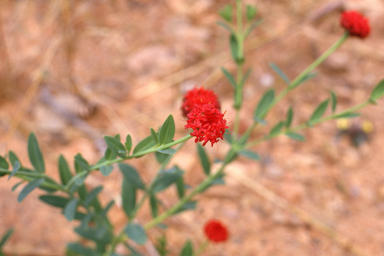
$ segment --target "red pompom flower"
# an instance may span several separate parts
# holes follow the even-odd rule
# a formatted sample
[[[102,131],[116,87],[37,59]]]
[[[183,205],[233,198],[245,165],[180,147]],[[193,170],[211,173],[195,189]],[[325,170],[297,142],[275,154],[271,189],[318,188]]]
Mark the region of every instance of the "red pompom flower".
[[[203,87],[199,88],[195,88],[189,91],[184,95],[182,107],[181,108],[183,112],[183,115],[186,116],[192,111],[196,104],[197,105],[212,104],[215,108],[220,109],[220,104],[216,95],[213,91],[204,89]]]
[[[225,242],[228,238],[228,233],[227,229],[220,221],[214,220],[209,220],[205,225],[204,230],[205,234],[208,238],[210,241],[218,243],[219,242]]]
[[[358,12],[353,10],[349,11],[347,11],[343,12],[341,16],[340,21],[341,26],[347,30],[351,36],[355,36],[357,37],[364,38],[368,36],[370,32],[370,27],[368,19]]]
[[[187,116],[188,118],[186,126],[185,124],[185,129],[189,128],[193,129],[193,132],[189,134],[196,137],[195,143],[203,141],[203,147],[209,142],[211,142],[211,147],[213,144],[218,142],[219,138],[222,139],[225,132],[225,129],[229,127],[226,124],[226,120],[223,118],[225,113],[223,114],[212,104],[206,104],[204,105],[195,105],[195,107]]]

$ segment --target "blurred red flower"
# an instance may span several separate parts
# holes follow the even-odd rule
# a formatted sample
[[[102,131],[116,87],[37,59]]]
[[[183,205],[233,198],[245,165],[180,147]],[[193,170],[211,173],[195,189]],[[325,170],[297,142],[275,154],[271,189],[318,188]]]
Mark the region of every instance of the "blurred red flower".
[[[368,19],[362,15],[362,14],[357,11],[351,10],[352,11],[347,11],[343,12],[341,16],[340,21],[341,26],[347,30],[351,36],[355,36],[357,37],[364,38],[368,36],[370,32],[370,27]]]
[[[210,241],[218,243],[219,242],[225,242],[228,238],[228,231],[226,227],[219,221],[214,219],[209,221],[205,224],[204,230],[205,234],[208,238]]]
[[[220,104],[217,96],[213,91],[202,88],[204,87],[198,88],[195,87],[194,89],[190,90],[184,95],[183,99],[183,103],[181,108],[184,116],[186,116],[192,111],[196,104],[197,105],[212,104],[215,108],[220,109]]]

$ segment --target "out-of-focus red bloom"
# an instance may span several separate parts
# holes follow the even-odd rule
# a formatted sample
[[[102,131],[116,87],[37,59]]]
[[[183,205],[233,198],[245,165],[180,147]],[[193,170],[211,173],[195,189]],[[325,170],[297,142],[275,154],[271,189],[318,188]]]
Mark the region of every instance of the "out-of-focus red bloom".
[[[207,236],[210,241],[218,243],[219,242],[225,242],[228,238],[228,231],[226,227],[219,221],[214,219],[209,221],[205,224],[204,229],[205,235]]]
[[[196,104],[197,105],[212,104],[215,108],[220,109],[220,104],[217,96],[213,91],[204,89],[203,87],[199,88],[195,88],[191,90],[190,90],[184,95],[182,107],[181,108],[184,116],[186,116],[192,111]]]
[[[189,128],[193,129],[193,133],[189,133],[196,138],[195,143],[203,141],[203,147],[209,142],[211,142],[211,147],[213,144],[218,142],[219,138],[222,139],[225,132],[225,129],[229,127],[226,124],[226,120],[223,118],[225,113],[223,114],[212,104],[206,104],[204,105],[195,105],[195,107],[187,116],[188,118],[186,126],[185,124],[185,129]]]
[[[341,26],[347,30],[351,36],[355,36],[357,37],[364,38],[368,36],[370,32],[370,27],[368,19],[362,15],[362,14],[357,11],[351,10],[352,11],[347,11],[343,12],[341,16],[340,21]]]

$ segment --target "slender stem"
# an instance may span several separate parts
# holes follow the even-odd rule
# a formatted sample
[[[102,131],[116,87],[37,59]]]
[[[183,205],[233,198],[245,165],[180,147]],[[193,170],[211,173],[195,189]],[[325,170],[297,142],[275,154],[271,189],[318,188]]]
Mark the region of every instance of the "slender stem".
[[[193,256],[197,256],[201,254],[208,246],[210,244],[208,240],[206,240],[198,249],[193,255]]]
[[[368,105],[372,104],[368,99],[367,101],[343,111],[326,116],[322,118],[320,118],[311,122],[311,125],[315,125],[320,123],[334,119],[349,113],[352,113]],[[308,123],[304,123],[295,127],[282,131],[272,136],[268,135],[251,142],[247,143],[244,147],[245,148],[250,148],[255,146],[264,141],[269,140],[273,138],[282,134],[294,132],[296,132],[303,129],[308,127]]]
[[[181,209],[181,207],[185,205],[191,198],[205,189],[210,185],[212,181],[219,177],[223,172],[226,165],[226,163],[223,163],[219,170],[213,175],[208,176],[206,180],[199,184],[196,188],[191,191],[191,193],[184,197],[176,204],[165,212],[144,225],[144,229],[149,229],[156,225],[160,223],[176,212]]]
[[[119,236],[114,237],[114,238],[111,243],[110,247],[108,249],[103,255],[104,256],[109,256],[113,254],[116,247],[119,243],[124,241],[126,239],[126,235],[123,228],[118,235]]]

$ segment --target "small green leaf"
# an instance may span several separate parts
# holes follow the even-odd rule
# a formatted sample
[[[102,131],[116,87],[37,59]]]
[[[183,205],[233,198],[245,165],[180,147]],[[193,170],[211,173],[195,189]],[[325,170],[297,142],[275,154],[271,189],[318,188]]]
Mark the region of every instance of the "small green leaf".
[[[332,108],[332,112],[334,113],[336,109],[337,103],[337,98],[334,92],[332,90],[331,92],[331,96]]]
[[[215,23],[227,30],[231,33],[235,33],[235,31],[227,24],[221,21],[218,21]]]
[[[68,164],[63,155],[60,155],[58,163],[58,167],[62,184],[65,185],[67,184],[72,177],[72,175],[69,168]]]
[[[48,195],[43,195],[38,198],[45,203],[55,207],[64,208],[68,203],[69,202],[69,198],[61,197],[62,196]]]
[[[141,225],[133,223],[128,223],[124,230],[127,236],[137,243],[140,244],[145,244],[146,240],[147,242],[147,237],[146,233],[144,229]]]
[[[310,123],[318,119],[323,115],[327,108],[329,101],[329,99],[326,100],[319,104],[319,105],[316,109],[311,116],[309,120]]]
[[[10,237],[14,231],[13,227],[12,229],[11,227],[3,236],[0,242],[0,255],[1,253],[1,249],[4,245],[6,242]]]
[[[84,159],[80,153],[78,153],[74,158],[76,163],[81,166],[82,169],[88,171],[90,170],[90,166],[86,160]]]
[[[157,151],[156,153],[155,151],[155,156],[157,161],[161,164],[165,162],[165,160],[166,162],[168,158],[172,157],[172,155],[168,154],[161,153]]]
[[[196,207],[197,201],[190,201],[186,203],[181,207],[181,208],[174,213],[173,214],[175,215],[180,213],[181,212],[188,210],[192,210],[196,209]]]
[[[252,21],[254,18],[257,12],[257,8],[253,6],[249,5],[246,5],[246,13],[247,19],[248,21]]]
[[[152,127],[150,130],[151,131],[151,135],[153,140],[156,145],[159,144],[159,140],[158,135],[153,129]]]
[[[284,121],[281,121],[275,125],[271,130],[269,135],[273,137],[274,136],[278,134],[279,134],[279,133],[283,127],[284,127],[285,123]]]
[[[151,135],[141,141],[137,144],[133,151],[133,154],[135,154],[146,150],[155,146],[156,145],[153,140]]]
[[[244,84],[248,78],[252,71],[252,70],[250,67],[245,73],[242,80],[240,84],[240,87],[243,87]]]
[[[293,118],[293,111],[292,107],[290,107],[287,113],[286,121],[285,123],[285,127],[288,128],[291,126]]]
[[[104,166],[100,166],[100,171],[103,176],[107,177],[113,170],[113,166],[110,165],[106,166],[102,165]]]
[[[9,151],[8,156],[9,160],[13,167],[15,163],[17,161],[18,161],[20,165],[20,163],[21,163],[17,156],[13,151]]]
[[[232,20],[232,6],[230,5],[225,5],[223,9],[219,10],[219,13],[222,18],[228,22],[231,22]]]
[[[161,145],[169,143],[173,141],[173,139],[175,132],[175,124],[174,119],[172,115],[169,115],[165,121],[164,122],[160,130],[159,137],[159,141]]]
[[[381,80],[376,86],[373,90],[370,97],[370,100],[374,102],[380,98],[384,96],[384,80]]]
[[[250,150],[243,150],[239,152],[239,156],[240,155],[244,156],[253,160],[260,161],[260,156],[256,153]]]
[[[163,170],[159,172],[153,183],[152,190],[155,193],[159,192],[166,189],[167,188],[172,184],[178,180],[183,174],[184,172],[180,170],[177,166],[167,170]]]
[[[157,202],[156,196],[152,193],[150,195],[150,204],[152,216],[154,218],[158,215],[158,211]]]
[[[72,221],[75,217],[75,215],[78,203],[78,199],[76,198],[72,198],[67,204],[64,209],[64,214],[66,218],[68,221]]]
[[[136,204],[136,187],[124,176],[123,182],[122,185],[122,205],[125,212],[128,217],[131,218],[131,214],[132,214]]]
[[[118,165],[120,169],[124,176],[124,180],[125,179],[131,183],[135,188],[139,188],[140,189],[145,190],[145,185],[141,179],[140,175],[134,167],[130,165],[122,163],[119,163]]]
[[[192,256],[193,254],[193,248],[192,244],[190,240],[188,240],[185,244],[181,252],[180,256]]]
[[[224,68],[222,67],[221,69],[224,74],[230,83],[233,87],[235,89],[237,88],[237,84],[234,78],[231,73]]]
[[[176,153],[176,150],[172,148],[166,148],[168,149],[158,150],[156,151],[159,152],[164,154],[173,155]]]
[[[13,169],[11,174],[9,175],[8,180],[13,176],[16,174],[16,173],[20,168],[21,167],[19,162],[17,161],[15,161],[14,164]]]
[[[21,181],[17,183],[11,188],[11,191],[15,191],[17,187],[24,183],[26,181]]]
[[[315,71],[314,73],[310,73],[305,76],[299,80],[296,84],[294,88],[313,78],[317,76],[317,74]]]
[[[244,38],[247,38],[250,33],[260,24],[261,24],[263,20],[262,19],[258,19],[260,20],[257,20],[253,22],[252,23],[244,33]]]
[[[8,170],[9,166],[8,162],[6,160],[4,157],[0,156],[0,168],[2,168],[6,170]]]
[[[176,180],[176,183],[177,191],[179,199],[183,198],[185,194],[185,184],[183,178],[184,177],[180,177],[180,178]]]
[[[132,140],[131,135],[128,134],[126,138],[125,146],[127,150],[128,155],[129,154],[132,148],[133,144],[132,145]]]
[[[305,137],[299,134],[291,132],[289,132],[285,134],[292,139],[299,141],[305,141]]]
[[[238,51],[238,44],[236,36],[233,34],[231,34],[230,37],[230,45],[232,56],[235,61],[236,62],[237,62],[238,56],[237,57]]]
[[[125,146],[117,139],[113,137],[108,136],[104,136],[104,140],[105,140],[108,146],[108,148],[110,148],[112,152],[121,157],[121,158],[125,158],[127,154],[127,152]]]
[[[101,256],[101,254],[96,252],[90,248],[85,247],[82,245],[78,243],[68,243],[67,246],[67,251],[74,253],[76,254],[74,255],[89,256]],[[67,256],[74,256],[71,254]]]
[[[198,151],[199,156],[201,164],[206,175],[209,175],[210,173],[211,164],[209,159],[205,151],[205,150],[202,145],[198,143],[197,145]]]
[[[274,99],[275,93],[274,89],[270,89],[272,90],[268,90],[263,96],[259,102],[255,110],[254,115],[254,119],[255,121],[262,120],[266,114],[270,106]]]
[[[352,118],[362,115],[359,113],[345,113],[337,115],[336,114],[335,118]]]
[[[92,202],[102,190],[103,188],[103,186],[99,186],[97,187],[90,192],[89,192],[84,201],[85,206],[88,206],[91,202],[92,204]]]
[[[30,161],[33,166],[36,170],[37,171],[43,173],[45,172],[45,166],[42,153],[38,144],[38,142],[34,133],[32,133],[29,135],[28,142],[28,152]]]
[[[278,66],[271,62],[270,61],[269,65],[283,80],[287,85],[290,85],[291,81],[290,80],[287,76]]]
[[[20,202],[31,192],[36,188],[40,186],[44,181],[44,178],[38,178],[40,179],[36,179],[28,183],[23,189],[18,196],[18,202]]]

